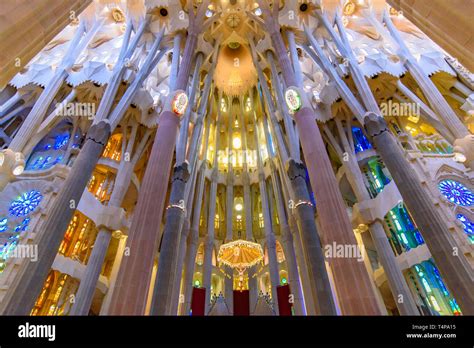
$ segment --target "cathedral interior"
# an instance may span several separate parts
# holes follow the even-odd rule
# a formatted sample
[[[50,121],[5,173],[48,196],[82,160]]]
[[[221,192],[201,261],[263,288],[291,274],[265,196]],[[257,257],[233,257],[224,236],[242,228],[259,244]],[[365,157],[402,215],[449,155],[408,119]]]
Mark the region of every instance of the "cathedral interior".
[[[29,16],[36,18],[28,29],[7,32],[4,42],[14,46],[25,37],[20,57],[11,61],[17,70],[2,69],[0,91],[0,315],[194,315],[263,315],[267,316],[314,315],[474,315],[474,81],[472,55],[467,61],[434,41],[440,36],[453,43],[456,37],[416,26],[396,5],[403,1],[363,0],[70,0],[58,2],[43,0],[42,7],[18,16],[24,28]],[[14,18],[15,5],[4,5]]]

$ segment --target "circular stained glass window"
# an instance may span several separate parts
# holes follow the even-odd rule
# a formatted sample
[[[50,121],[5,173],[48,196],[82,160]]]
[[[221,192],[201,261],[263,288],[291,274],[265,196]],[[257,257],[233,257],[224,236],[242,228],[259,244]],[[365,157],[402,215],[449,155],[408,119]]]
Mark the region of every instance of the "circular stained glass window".
[[[457,205],[464,206],[469,206],[474,205],[474,193],[467,188],[467,187],[460,183],[456,181],[447,179],[442,181],[437,185],[441,193],[451,202]]]
[[[22,194],[11,202],[9,210],[10,214],[14,216],[25,216],[35,210],[42,200],[43,196],[39,191],[35,190],[31,190]]]

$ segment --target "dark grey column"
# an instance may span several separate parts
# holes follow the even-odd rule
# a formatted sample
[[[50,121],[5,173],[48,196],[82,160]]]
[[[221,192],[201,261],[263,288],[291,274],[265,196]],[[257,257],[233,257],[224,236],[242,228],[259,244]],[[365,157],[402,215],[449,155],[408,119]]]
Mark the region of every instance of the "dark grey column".
[[[164,228],[162,241],[155,284],[153,292],[153,299],[150,314],[155,315],[168,315],[171,301],[174,282],[175,272],[180,236],[185,214],[184,194],[186,183],[189,177],[188,164],[185,162],[179,166],[174,168],[169,204],[166,211],[166,223]]]
[[[305,251],[305,259],[308,266],[308,271],[313,291],[313,298],[316,309],[316,313],[320,315],[335,315],[337,314],[332,295],[331,287],[326,269],[322,247],[316,227],[314,213],[314,207],[306,202],[310,202],[310,199],[306,182],[306,172],[303,164],[290,160],[287,165],[287,171],[294,193],[296,218],[298,227],[301,233],[302,240]]]
[[[390,132],[384,119],[373,113],[367,113],[364,120],[366,130],[376,146],[392,176],[426,243],[448,287],[461,307],[463,314],[474,315],[474,277],[472,269],[464,256],[462,251],[456,243],[444,221],[433,205],[428,194],[402,152],[394,137]]]
[[[47,219],[38,234],[43,236],[38,247],[38,258],[37,262],[28,261],[23,273],[12,286],[6,300],[3,315],[29,315],[32,308],[43,287],[46,278],[50,270],[69,223],[86,186],[110,134],[110,126],[106,121],[101,121],[97,125],[93,125],[88,132],[85,143],[71,170],[48,213]]]

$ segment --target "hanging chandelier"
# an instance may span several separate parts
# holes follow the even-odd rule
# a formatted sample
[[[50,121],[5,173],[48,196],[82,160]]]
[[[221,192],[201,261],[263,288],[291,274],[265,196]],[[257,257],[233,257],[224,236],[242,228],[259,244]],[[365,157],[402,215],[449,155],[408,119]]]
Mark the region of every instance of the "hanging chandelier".
[[[238,271],[240,275],[247,269],[256,265],[263,260],[263,250],[260,244],[240,239],[223,244],[220,246],[217,258],[218,262]]]

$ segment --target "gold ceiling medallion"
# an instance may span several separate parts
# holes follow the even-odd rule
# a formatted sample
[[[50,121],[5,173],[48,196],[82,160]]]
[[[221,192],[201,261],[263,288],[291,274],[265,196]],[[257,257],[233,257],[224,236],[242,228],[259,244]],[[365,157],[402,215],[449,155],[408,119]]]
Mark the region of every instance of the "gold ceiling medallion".
[[[352,16],[355,12],[357,7],[355,3],[351,1],[348,1],[344,6],[343,10],[343,14],[346,16]]]
[[[226,18],[226,23],[230,28],[234,29],[238,27],[241,21],[241,19],[237,14],[233,13]]]
[[[118,23],[121,23],[125,21],[125,16],[123,12],[118,8],[114,8],[113,10],[112,8],[111,14],[114,21]]]

